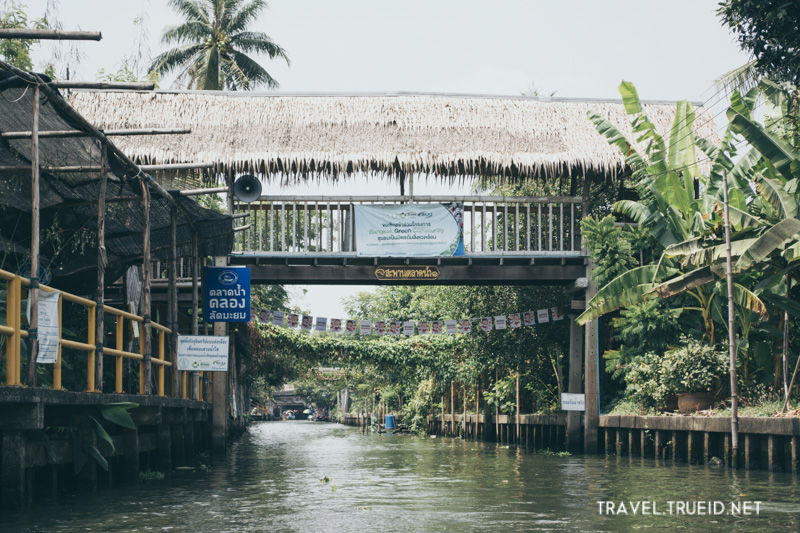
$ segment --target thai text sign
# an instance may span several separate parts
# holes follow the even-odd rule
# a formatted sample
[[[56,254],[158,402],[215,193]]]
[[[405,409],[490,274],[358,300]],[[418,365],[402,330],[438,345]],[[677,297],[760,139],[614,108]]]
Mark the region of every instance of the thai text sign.
[[[569,411],[585,411],[585,394],[567,393],[561,393],[561,409]]]
[[[51,292],[39,290],[38,317],[38,328],[39,350],[37,358],[37,363],[42,364],[53,364],[57,362],[59,342],[59,314],[58,303],[60,296],[60,291]],[[28,299],[27,317],[30,323],[31,312],[30,305],[30,299]]]
[[[377,267],[375,270],[375,275],[377,279],[382,281],[391,280],[413,280],[417,281],[430,280],[436,280],[440,274],[438,267],[434,266],[388,266],[384,267]]]
[[[205,321],[210,322],[248,322],[250,318],[250,270],[246,267],[206,267],[205,274]]]
[[[359,256],[384,257],[427,257],[464,256],[463,233],[463,205],[455,202],[450,204],[411,204],[387,206],[354,205],[356,250]]]
[[[229,336],[197,336],[179,335],[177,349],[178,357],[178,369],[185,371],[228,371]]]

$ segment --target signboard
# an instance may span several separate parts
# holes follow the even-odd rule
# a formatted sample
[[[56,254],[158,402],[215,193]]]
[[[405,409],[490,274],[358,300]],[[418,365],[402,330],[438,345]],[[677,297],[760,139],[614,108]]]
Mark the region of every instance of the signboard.
[[[585,411],[585,394],[567,393],[561,393],[561,409],[569,411]]]
[[[205,267],[205,321],[210,322],[248,322],[250,318],[250,270],[246,267]]]
[[[178,369],[186,371],[228,371],[229,336],[200,336],[178,335]]]
[[[362,205],[354,205],[356,250],[359,256],[382,257],[427,257],[464,256],[463,231],[463,204],[453,202],[449,204],[409,204],[386,206]]]
[[[57,362],[59,339],[58,325],[59,326],[58,302],[60,294],[58,291],[51,292],[39,290],[38,317],[38,332],[39,346],[38,350],[37,363],[42,364],[53,364]],[[30,306],[30,299],[28,299],[27,315],[30,324],[31,311]]]
[[[382,281],[393,280],[413,280],[417,281],[436,280],[440,274],[438,267],[434,266],[387,266],[385,267],[377,267],[375,270],[375,275],[377,279]]]

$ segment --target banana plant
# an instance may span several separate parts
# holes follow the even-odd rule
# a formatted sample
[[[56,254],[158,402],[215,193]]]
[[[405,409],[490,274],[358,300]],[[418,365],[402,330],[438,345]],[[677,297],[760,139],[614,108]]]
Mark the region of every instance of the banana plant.
[[[637,177],[641,201],[618,202],[613,208],[652,230],[655,239],[665,248],[656,269],[642,267],[636,272],[626,272],[601,289],[578,320],[580,324],[614,310],[655,297],[665,298],[682,293],[691,294],[698,302],[709,343],[714,343],[714,310],[719,308],[720,287],[708,285],[724,277],[725,247],[722,238],[722,174],[728,173],[731,222],[736,233],[732,248],[736,273],[765,267],[777,252],[790,262],[800,259],[798,207],[794,195],[800,175],[797,151],[779,135],[791,130],[784,125],[789,101],[781,88],[769,82],[764,82],[744,95],[734,92],[728,112],[729,124],[718,146],[692,136],[693,111],[685,104],[678,103],[668,149],[644,116],[634,89],[624,82],[620,89],[628,111],[637,114],[633,124],[635,133],[643,133],[636,142],[648,141],[646,158],[637,153],[633,144],[598,114],[589,114],[598,131],[623,150]],[[765,318],[766,308],[757,295],[738,283],[733,289],[739,316]],[[711,159],[711,170],[706,178],[696,172],[694,143]],[[765,99],[765,130],[751,118],[757,100],[762,93]],[[754,147],[735,163],[737,134],[743,136]],[[693,178],[701,180],[703,191],[698,199],[693,198]],[[648,162],[652,153],[655,163]]]

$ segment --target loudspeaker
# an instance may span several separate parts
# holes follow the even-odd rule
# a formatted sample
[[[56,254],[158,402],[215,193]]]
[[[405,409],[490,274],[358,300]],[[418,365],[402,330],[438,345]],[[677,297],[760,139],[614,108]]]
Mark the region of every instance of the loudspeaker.
[[[233,185],[233,192],[236,198],[243,202],[250,203],[256,200],[261,196],[262,188],[260,180],[251,174],[245,174],[236,179]]]

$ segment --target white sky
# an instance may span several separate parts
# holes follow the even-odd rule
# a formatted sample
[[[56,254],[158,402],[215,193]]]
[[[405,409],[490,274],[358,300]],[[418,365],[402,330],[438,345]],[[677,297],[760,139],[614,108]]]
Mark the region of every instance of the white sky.
[[[622,79],[634,82],[643,100],[696,100],[713,106],[712,113],[720,113],[725,107],[712,81],[748,60],[714,13],[719,0],[435,0],[382,1],[378,0],[271,0],[269,9],[251,29],[266,32],[289,53],[291,68],[278,61],[262,62],[286,92],[385,92],[402,91],[518,95],[533,83],[547,96],[555,90],[558,97],[619,98],[617,87]],[[154,56],[166,49],[159,42],[163,28],[180,20],[164,0],[24,0],[31,18],[40,17],[50,4],[63,28],[103,32],[103,41],[60,45],[61,62],[70,61],[71,79],[94,79],[98,70],[115,71],[124,57],[132,54],[141,40],[145,55]],[[296,303],[316,316],[343,317],[339,299],[367,287],[309,286],[305,297],[299,287],[292,289]],[[366,192],[362,184],[349,181],[329,190],[316,186],[291,190],[298,194]],[[451,189],[448,185],[428,189],[418,183],[414,192],[440,195]],[[39,65],[53,56],[52,45],[43,45],[36,56]],[[161,87],[168,88],[172,80],[166,79]],[[143,23],[135,26],[135,18],[142,17]],[[376,182],[375,191],[386,186]],[[82,55],[76,63],[75,49]]]

